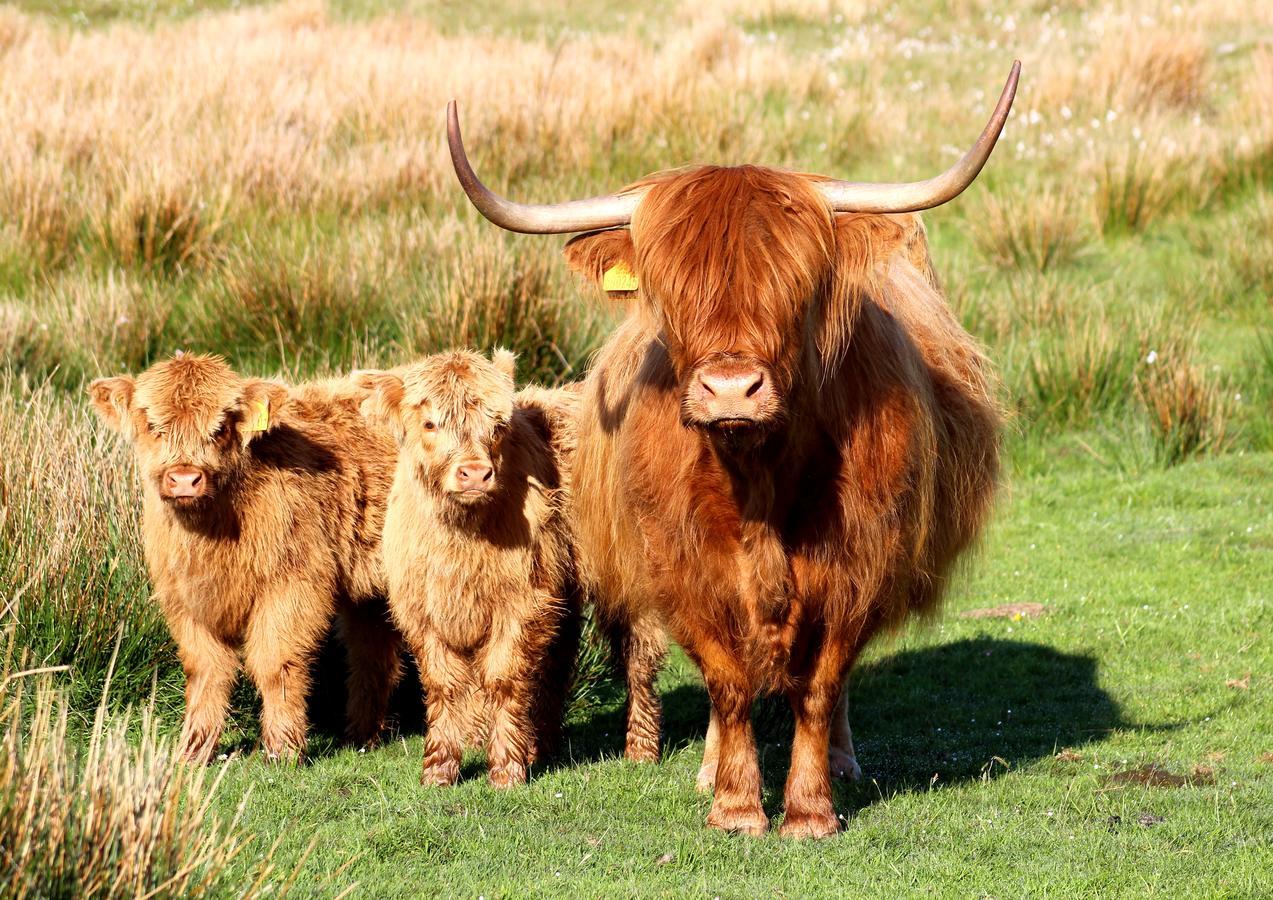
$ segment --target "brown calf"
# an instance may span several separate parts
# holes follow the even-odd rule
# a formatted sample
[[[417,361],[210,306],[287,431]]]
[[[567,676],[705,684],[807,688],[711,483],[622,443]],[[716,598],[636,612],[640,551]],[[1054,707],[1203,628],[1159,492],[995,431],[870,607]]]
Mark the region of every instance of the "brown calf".
[[[159,363],[136,378],[126,375],[95,380],[88,388],[99,416],[133,444],[143,483],[142,539],[155,593],[178,648],[187,680],[182,752],[187,759],[206,762],[217,746],[241,656],[263,699],[261,744],[269,757],[299,757],[305,748],[310,665],[335,613],[339,612],[349,656],[348,735],[357,742],[373,741],[381,729],[390,691],[399,676],[399,639],[384,610],[385,587],[380,557],[380,533],[396,455],[391,437],[367,424],[358,409],[366,393],[339,381],[303,385],[291,390],[278,383],[237,376],[219,357],[186,355]]]
[[[526,781],[528,765],[556,744],[579,631],[579,607],[566,514],[576,395],[565,390],[514,389],[512,354],[496,350],[493,362],[468,351],[439,354],[392,372],[359,372],[357,382],[373,391],[366,410],[397,434],[401,450],[385,525],[384,545],[391,611],[419,665],[429,718],[421,783],[443,785],[457,781],[463,745],[487,733],[490,782],[500,788]]]

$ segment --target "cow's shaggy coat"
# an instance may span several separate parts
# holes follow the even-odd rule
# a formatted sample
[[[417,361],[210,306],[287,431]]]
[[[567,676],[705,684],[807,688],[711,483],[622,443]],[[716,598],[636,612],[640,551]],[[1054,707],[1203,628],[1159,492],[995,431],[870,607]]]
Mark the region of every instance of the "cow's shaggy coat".
[[[187,759],[205,761],[217,748],[240,658],[262,696],[261,744],[270,757],[298,757],[306,747],[306,705],[312,661],[335,613],[339,613],[349,657],[348,734],[358,743],[374,740],[382,726],[389,694],[399,675],[399,639],[387,616],[379,540],[396,454],[391,436],[365,423],[358,406],[366,393],[338,380],[289,388],[277,383],[238,376],[218,357],[186,355],[159,363],[135,378],[127,375],[93,381],[89,390],[99,416],[133,444],[143,486],[142,539],[154,591],[179,651],[187,682],[181,749]]]
[[[784,835],[823,836],[838,829],[830,792],[831,766],[855,767],[841,693],[849,669],[872,635],[936,608],[956,558],[973,541],[989,512],[997,474],[999,418],[988,368],[980,349],[952,317],[933,276],[919,217],[833,214],[808,177],[757,167],[704,167],[651,177],[629,228],[580,235],[566,247],[571,266],[596,281],[618,262],[638,276],[627,318],[601,351],[586,381],[574,479],[580,578],[615,619],[661,620],[702,669],[713,708],[702,779],[716,788],[709,825],[757,834],[767,828],[749,710],[758,691],[784,692],[794,709],[795,734],[785,795]],[[710,386],[751,383],[739,413],[721,412]],[[657,704],[645,709],[647,732],[657,735]],[[639,690],[635,704],[653,703],[651,690]],[[653,637],[643,651],[658,656]]]
[[[568,390],[514,389],[512,355],[498,350],[491,361],[469,351],[439,354],[391,372],[363,372],[355,377],[374,392],[367,404],[368,415],[385,422],[400,439],[401,452],[386,519],[384,544],[391,611],[418,663],[426,697],[428,722],[421,783],[443,785],[457,781],[464,744],[486,738],[491,783],[501,788],[526,781],[528,764],[551,750],[559,735],[565,697],[579,634],[579,603],[567,509],[577,393]]]

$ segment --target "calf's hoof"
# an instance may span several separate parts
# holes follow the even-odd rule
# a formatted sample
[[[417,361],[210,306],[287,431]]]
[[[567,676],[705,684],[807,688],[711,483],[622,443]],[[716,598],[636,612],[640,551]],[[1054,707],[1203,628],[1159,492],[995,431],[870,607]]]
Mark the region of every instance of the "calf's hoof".
[[[758,837],[765,834],[769,826],[768,818],[759,806],[752,807],[728,808],[715,803],[707,819],[707,826],[732,833],[739,833]]]
[[[295,747],[280,747],[276,748],[264,747],[262,751],[264,758],[268,763],[291,767],[298,767],[304,764],[305,759],[303,750]]]
[[[830,837],[839,831],[840,823],[834,813],[811,814],[787,813],[778,833],[784,838],[801,839]]]
[[[715,761],[710,762],[704,761],[701,766],[697,774],[695,783],[696,791],[703,794],[709,794],[713,792],[716,778],[717,764]]]
[[[525,766],[518,763],[511,763],[504,766],[497,766],[490,769],[489,774],[490,783],[494,788],[504,789],[519,785],[525,784],[527,780],[527,771]]]
[[[838,748],[832,747],[829,752],[830,774],[834,778],[851,782],[859,782],[862,778],[862,771],[854,756]]]
[[[458,781],[459,773],[459,763],[446,762],[424,767],[420,779],[421,785],[426,787],[435,786],[442,787],[454,785]]]

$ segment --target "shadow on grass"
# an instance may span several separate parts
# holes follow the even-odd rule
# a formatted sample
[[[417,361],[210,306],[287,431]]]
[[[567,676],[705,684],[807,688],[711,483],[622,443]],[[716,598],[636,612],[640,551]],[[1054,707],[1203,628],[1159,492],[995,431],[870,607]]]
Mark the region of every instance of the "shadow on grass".
[[[995,776],[1054,754],[1063,747],[1078,746],[1126,726],[1115,701],[1098,685],[1096,660],[1092,656],[1064,653],[1042,644],[982,637],[895,654],[858,667],[852,676],[850,717],[864,782],[837,787],[837,809],[855,811],[895,793],[941,785]],[[784,698],[760,700],[753,711],[768,810],[780,809],[792,732],[792,719]],[[678,749],[704,738],[708,714],[708,700],[703,686],[687,683],[664,694],[665,748]],[[570,730],[571,759],[558,765],[589,761],[622,753],[623,715],[621,706],[592,716]]]

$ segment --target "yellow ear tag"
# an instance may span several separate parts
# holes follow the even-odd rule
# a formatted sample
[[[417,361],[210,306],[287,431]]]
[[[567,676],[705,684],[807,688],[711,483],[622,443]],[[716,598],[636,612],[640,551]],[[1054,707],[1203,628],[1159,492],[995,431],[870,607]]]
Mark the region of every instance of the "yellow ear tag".
[[[268,399],[262,399],[253,402],[251,405],[251,417],[249,421],[249,430],[255,432],[263,432],[267,430],[269,422],[269,403]]]
[[[605,291],[610,292],[634,291],[638,289],[639,285],[637,277],[625,263],[618,262],[604,272],[602,286]]]

